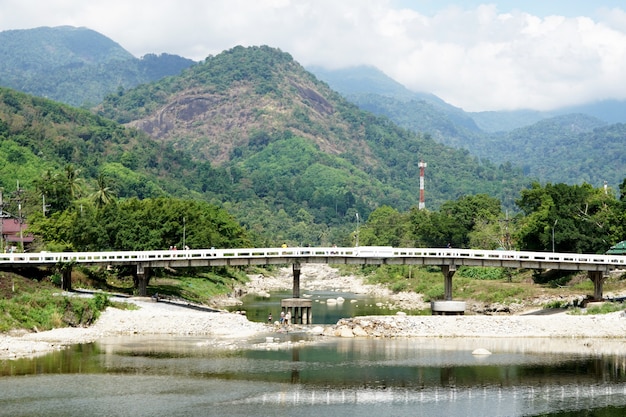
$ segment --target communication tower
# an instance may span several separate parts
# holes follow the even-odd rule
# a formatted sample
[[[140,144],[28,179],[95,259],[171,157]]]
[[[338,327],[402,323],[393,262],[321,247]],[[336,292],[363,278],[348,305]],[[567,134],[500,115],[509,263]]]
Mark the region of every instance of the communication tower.
[[[425,208],[425,200],[424,185],[425,169],[427,165],[425,162],[421,161],[418,165],[420,169],[420,196],[418,208],[421,210]]]

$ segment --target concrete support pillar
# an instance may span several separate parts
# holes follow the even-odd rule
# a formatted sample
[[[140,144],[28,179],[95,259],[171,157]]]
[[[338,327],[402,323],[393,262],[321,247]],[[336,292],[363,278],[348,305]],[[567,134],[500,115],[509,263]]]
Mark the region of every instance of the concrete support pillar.
[[[281,300],[281,310],[286,313],[289,313],[291,317],[290,320],[290,324],[312,324],[312,302],[310,299],[296,298],[292,298],[290,299],[285,299]]]
[[[594,301],[601,301],[603,298],[603,284],[605,279],[603,271],[588,271],[588,277],[593,281],[594,285]]]
[[[300,279],[301,265],[298,263],[294,263],[292,268],[293,272],[293,298],[300,298]]]
[[[138,263],[137,266],[136,278],[135,282],[137,295],[143,297],[147,296],[147,287],[151,273],[151,268],[141,263]]]
[[[61,282],[61,286],[62,290],[67,291],[71,291],[72,289],[71,277],[72,271],[72,266],[68,264],[65,264],[61,269],[62,278]]]
[[[456,265],[441,265],[441,269],[444,276],[444,300],[448,301],[452,301],[452,278],[456,271]]]

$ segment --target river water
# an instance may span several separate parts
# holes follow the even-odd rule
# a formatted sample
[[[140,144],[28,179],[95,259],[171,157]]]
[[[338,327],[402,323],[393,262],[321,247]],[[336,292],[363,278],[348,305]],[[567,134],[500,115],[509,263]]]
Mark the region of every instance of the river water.
[[[603,346],[605,354],[578,353],[567,340],[557,339],[369,339],[317,338],[303,332],[257,335],[242,345],[227,340],[217,343],[205,337],[130,336],[107,338],[92,344],[79,345],[36,358],[0,362],[0,416],[291,416],[359,416],[363,417],[402,416],[626,416],[626,346],[620,341],[588,341]],[[273,307],[262,302],[256,314],[263,321],[267,309]],[[478,347],[490,350],[492,355],[480,356],[471,354]],[[345,306],[370,305],[376,300],[361,300]]]
[[[335,324],[342,318],[373,315],[393,315],[398,312],[386,299],[373,297],[369,295],[327,290],[320,290],[316,291],[307,291],[304,295],[312,301],[312,324]],[[228,308],[232,311],[244,310],[249,320],[259,322],[266,322],[270,313],[274,320],[278,320],[280,312],[280,299],[291,298],[291,293],[287,291],[271,293],[269,297],[265,297],[257,295],[247,295],[241,300],[244,302],[243,306],[235,306]],[[430,314],[430,310],[426,311],[414,311],[405,309],[404,312],[411,315]],[[340,296],[344,300],[341,302],[335,302]]]

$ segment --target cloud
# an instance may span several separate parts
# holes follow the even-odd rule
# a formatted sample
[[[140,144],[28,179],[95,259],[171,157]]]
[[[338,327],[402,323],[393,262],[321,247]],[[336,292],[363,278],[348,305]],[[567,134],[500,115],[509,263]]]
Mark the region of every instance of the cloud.
[[[622,82],[626,69],[626,13],[620,8],[599,7],[592,17],[569,17],[553,14],[537,16],[519,9],[499,10],[496,2],[468,7],[448,1],[441,8],[425,13],[416,8],[400,7],[396,1],[364,0],[194,0],[132,0],[0,0],[0,8],[12,12],[0,15],[0,30],[46,26],[68,25],[89,27],[109,37],[137,56],[152,53],[168,52],[199,60],[238,45],[269,45],[290,53],[302,64],[339,68],[358,65],[374,65],[412,90],[434,93],[450,103],[470,111],[526,108],[547,109],[607,98],[626,99],[626,83]],[[424,2],[401,2],[400,4],[419,4]]]

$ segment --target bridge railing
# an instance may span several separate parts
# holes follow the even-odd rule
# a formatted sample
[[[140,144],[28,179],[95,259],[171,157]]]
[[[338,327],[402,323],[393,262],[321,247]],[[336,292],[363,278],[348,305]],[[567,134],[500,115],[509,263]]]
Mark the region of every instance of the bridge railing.
[[[626,256],[615,255],[564,253],[493,250],[460,249],[452,248],[393,248],[393,257],[435,257],[461,259],[465,258],[478,259],[508,260],[545,262],[598,264],[621,265],[626,266]]]
[[[543,263],[600,264],[626,267],[626,256],[543,252],[462,249],[452,248],[397,248],[382,246],[362,246],[358,247],[308,247],[262,248],[214,249],[135,251],[82,252],[0,253],[0,264],[50,264],[75,262],[91,264],[108,263],[131,263],[157,261],[229,258],[343,258],[351,257],[366,258],[427,258],[505,260]]]
[[[272,258],[299,257],[358,256],[358,251],[353,248],[319,247],[308,247],[304,248],[260,248],[216,249],[163,250],[147,251],[117,251],[95,252],[49,252],[27,253],[0,253],[0,264],[53,264],[66,262],[87,263],[140,262],[194,259],[232,258]]]

